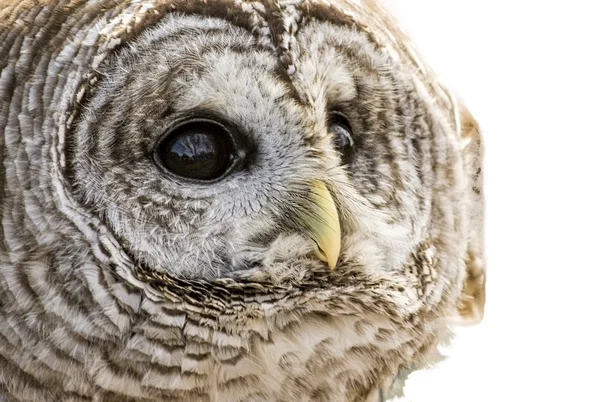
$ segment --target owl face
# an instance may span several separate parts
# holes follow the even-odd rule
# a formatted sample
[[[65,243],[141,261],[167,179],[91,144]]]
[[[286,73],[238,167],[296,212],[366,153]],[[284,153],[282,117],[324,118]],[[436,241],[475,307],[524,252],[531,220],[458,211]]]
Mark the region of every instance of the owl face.
[[[415,85],[366,34],[353,27],[316,21],[304,24],[289,47],[296,62],[284,72],[272,45],[262,43],[246,30],[220,19],[172,13],[119,51],[101,67],[101,79],[67,147],[70,179],[77,199],[105,221],[130,257],[151,269],[181,277],[209,279],[239,275],[265,266],[288,270],[298,266],[314,269],[342,269],[349,265],[382,272],[398,269],[421,237],[431,199],[423,189],[429,179],[423,168],[426,151],[419,142],[428,125]]]

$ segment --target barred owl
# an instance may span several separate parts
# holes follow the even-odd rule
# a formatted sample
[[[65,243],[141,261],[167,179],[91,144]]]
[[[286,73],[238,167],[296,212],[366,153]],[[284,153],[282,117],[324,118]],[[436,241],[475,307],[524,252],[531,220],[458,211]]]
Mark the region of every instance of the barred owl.
[[[485,273],[482,261],[481,143],[476,122],[422,61],[407,36],[374,0],[3,0],[0,11],[0,401],[375,401],[394,395],[405,374],[436,359],[436,346],[448,336],[448,322],[480,320],[483,311]]]

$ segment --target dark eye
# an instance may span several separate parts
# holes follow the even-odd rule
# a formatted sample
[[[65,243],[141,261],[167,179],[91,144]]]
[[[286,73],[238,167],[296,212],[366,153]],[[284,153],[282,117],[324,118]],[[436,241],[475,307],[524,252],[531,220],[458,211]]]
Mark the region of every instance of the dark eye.
[[[203,181],[213,181],[223,177],[234,163],[236,158],[235,147],[230,132],[221,124],[211,121],[200,120],[185,123],[174,128],[159,144],[155,154],[158,163],[171,173],[185,178]]]
[[[338,112],[335,112],[330,115],[329,130],[334,136],[335,145],[337,149],[341,154],[342,164],[346,165],[352,163],[355,155],[354,142],[352,135],[352,128],[346,116]]]

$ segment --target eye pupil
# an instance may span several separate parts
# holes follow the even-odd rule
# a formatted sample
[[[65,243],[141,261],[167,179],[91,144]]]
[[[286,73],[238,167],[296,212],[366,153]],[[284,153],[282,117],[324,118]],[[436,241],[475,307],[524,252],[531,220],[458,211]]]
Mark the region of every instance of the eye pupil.
[[[333,113],[330,118],[330,131],[334,137],[334,143],[341,156],[342,164],[347,165],[353,162],[355,154],[354,144],[354,140],[352,136],[352,130],[348,119],[340,113]]]
[[[159,145],[157,152],[159,163],[168,171],[178,176],[205,181],[210,181],[220,178],[232,165],[235,158],[231,137],[228,131],[219,124],[207,121],[197,121],[184,124],[172,130]]]

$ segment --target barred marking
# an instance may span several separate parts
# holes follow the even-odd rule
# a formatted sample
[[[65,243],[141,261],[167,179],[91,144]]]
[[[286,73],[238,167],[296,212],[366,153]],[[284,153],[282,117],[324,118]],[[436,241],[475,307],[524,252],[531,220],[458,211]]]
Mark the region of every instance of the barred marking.
[[[270,399],[283,398],[289,391],[299,398],[351,399],[366,396],[408,361],[422,359],[438,336],[436,325],[451,304],[462,274],[461,257],[464,207],[459,189],[463,187],[457,142],[448,136],[456,131],[447,96],[399,35],[365,5],[342,1],[252,1],[230,0],[176,1],[65,1],[21,2],[9,0],[0,9],[0,322],[0,398],[27,400],[169,400]],[[365,92],[364,119],[374,133],[386,134],[373,150],[389,148],[386,161],[374,162],[365,176],[373,189],[353,189],[353,202],[364,201],[356,194],[384,186],[372,177],[386,176],[403,185],[388,191],[379,206],[419,205],[419,216],[433,219],[415,237],[404,275],[363,267],[356,257],[346,259],[343,271],[332,274],[303,259],[282,277],[280,268],[210,281],[188,280],[152,270],[129,254],[94,208],[88,208],[74,192],[70,161],[75,155],[88,156],[93,152],[129,158],[123,139],[108,138],[101,130],[89,132],[91,141],[71,142],[73,129],[81,123],[81,115],[104,82],[101,73],[109,59],[169,13],[198,13],[226,20],[250,32],[258,48],[277,56],[278,81],[285,90],[270,100],[276,106],[291,98],[300,109],[310,107],[297,84],[302,68],[298,61],[303,31],[309,21],[333,22],[345,36],[367,31],[377,53],[384,50],[412,76],[422,92],[406,97]],[[187,202],[190,197],[148,197],[135,199],[149,207]],[[372,70],[372,77],[382,88],[400,78]],[[428,258],[426,240],[436,242],[439,261]],[[391,98],[397,111],[378,115],[373,109],[384,107]],[[346,194],[352,187],[342,168],[330,171],[344,180]],[[261,212],[261,203],[238,205],[250,214]],[[426,193],[403,186],[411,179],[426,187]],[[214,31],[210,40],[232,44],[227,36]],[[262,84],[256,90],[263,95],[274,94],[276,89]],[[114,180],[138,184],[126,171]],[[356,60],[358,53],[336,47],[344,57]],[[207,207],[200,202],[189,203],[194,215]],[[240,41],[238,51],[256,51],[253,45]],[[370,55],[356,63],[359,69],[369,67]],[[427,98],[428,114],[420,116],[414,110],[422,107]],[[398,165],[399,157],[419,166]],[[122,113],[141,112],[133,105]],[[412,136],[392,136],[403,131],[411,131]],[[392,229],[400,228],[394,221],[385,223]],[[279,165],[274,172],[282,175],[285,169]]]

